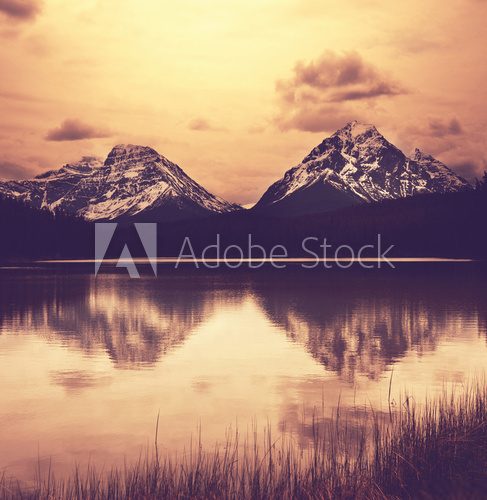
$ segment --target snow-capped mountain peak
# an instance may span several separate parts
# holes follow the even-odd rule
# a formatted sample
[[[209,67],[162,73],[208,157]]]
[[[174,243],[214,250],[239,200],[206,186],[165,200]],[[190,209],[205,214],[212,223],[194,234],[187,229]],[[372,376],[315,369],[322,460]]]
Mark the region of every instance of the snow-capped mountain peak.
[[[466,188],[470,185],[446,166],[431,156],[416,150],[412,158],[408,158],[404,153],[386,139],[373,125],[352,121],[323,141],[306,156],[301,163],[286,172],[283,178],[272,185],[258,202],[255,209],[277,211],[289,206],[291,212],[305,212],[307,203],[315,211],[329,210],[356,203],[377,201],[414,195],[419,193],[448,192]]]
[[[102,158],[91,156],[83,156],[79,161],[64,165],[61,169],[48,171],[36,176],[35,179],[40,180],[48,180],[52,178],[58,178],[62,176],[77,175],[88,175],[94,170],[103,166],[104,163]]]
[[[413,155],[410,157],[415,161],[437,161],[433,156],[429,154],[424,152],[418,148],[415,148],[414,151]]]
[[[345,125],[342,129],[340,129],[335,133],[336,135],[345,136],[350,139],[353,140],[360,136],[368,135],[367,136],[379,134],[375,126],[371,124],[362,123],[356,120],[353,120]]]
[[[412,161],[416,162],[418,166],[426,172],[434,183],[437,191],[443,192],[459,190],[469,186],[466,180],[457,175],[449,168],[431,155],[424,152],[417,148],[416,148],[412,157]]]
[[[155,159],[159,157],[164,158],[157,151],[150,147],[130,144],[118,144],[112,148],[105,161],[105,165],[112,165],[129,160],[139,160],[137,161]]]
[[[60,211],[82,217],[88,220],[111,220],[135,216],[150,220],[173,219],[233,211],[242,208],[213,195],[192,179],[179,167],[150,147],[130,144],[115,145],[104,161],[93,157],[84,157],[78,162],[66,165],[60,169],[47,172],[29,181],[12,181],[0,183],[0,195],[12,197],[23,200],[36,208],[46,208],[52,211]]]

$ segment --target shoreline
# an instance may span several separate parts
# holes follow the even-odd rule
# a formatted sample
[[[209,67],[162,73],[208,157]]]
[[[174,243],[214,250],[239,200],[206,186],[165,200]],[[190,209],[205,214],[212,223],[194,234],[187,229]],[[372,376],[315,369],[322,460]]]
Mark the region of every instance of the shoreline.
[[[267,429],[261,438],[243,439],[237,428],[222,445],[210,452],[204,451],[199,440],[188,451],[173,459],[160,454],[156,426],[153,451],[132,464],[121,469],[98,469],[92,466],[83,471],[77,467],[67,479],[56,479],[54,470],[38,474],[33,487],[25,488],[16,480],[0,476],[0,499],[83,498],[253,498],[318,498],[322,499],[369,498],[458,498],[458,494],[475,498],[482,496],[487,485],[487,387],[486,382],[473,382],[458,396],[452,388],[418,406],[410,396],[390,410],[389,418],[382,419],[371,410],[371,418],[363,417],[362,426],[350,429],[346,418],[337,411],[335,419],[324,424],[313,416],[311,445],[304,451],[290,441],[274,435]]]

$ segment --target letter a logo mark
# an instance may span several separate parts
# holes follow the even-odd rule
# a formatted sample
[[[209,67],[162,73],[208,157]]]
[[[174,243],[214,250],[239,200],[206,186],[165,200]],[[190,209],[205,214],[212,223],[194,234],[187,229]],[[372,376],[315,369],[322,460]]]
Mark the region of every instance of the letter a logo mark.
[[[140,239],[147,257],[155,276],[157,276],[157,223],[135,223],[134,225],[137,233]],[[114,234],[119,223],[95,223],[95,276],[97,275]],[[131,278],[139,278],[140,276],[133,258],[129,250],[126,244],[121,253],[115,267],[126,268]]]

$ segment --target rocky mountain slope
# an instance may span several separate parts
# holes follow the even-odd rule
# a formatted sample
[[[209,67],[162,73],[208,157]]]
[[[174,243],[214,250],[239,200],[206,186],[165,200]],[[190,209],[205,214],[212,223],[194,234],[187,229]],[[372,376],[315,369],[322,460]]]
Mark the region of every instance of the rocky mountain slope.
[[[253,210],[281,214],[293,214],[326,211],[358,203],[400,198],[423,193],[442,193],[458,191],[469,187],[468,182],[457,175],[445,165],[432,157],[416,149],[414,156],[410,158],[383,137],[373,125],[366,125],[353,121],[326,139],[309,153],[300,164],[286,172],[283,178],[271,185],[256,205]]]
[[[58,170],[49,171],[30,180],[10,181],[0,182],[0,195],[20,200],[35,208],[45,208],[51,211],[79,216],[87,220],[116,220],[128,217],[150,220],[168,220],[217,213],[231,212],[241,208],[237,205],[232,204],[213,195],[192,179],[179,167],[150,147],[131,145],[117,145],[111,151],[105,161],[92,157],[85,157],[77,163],[69,164]]]

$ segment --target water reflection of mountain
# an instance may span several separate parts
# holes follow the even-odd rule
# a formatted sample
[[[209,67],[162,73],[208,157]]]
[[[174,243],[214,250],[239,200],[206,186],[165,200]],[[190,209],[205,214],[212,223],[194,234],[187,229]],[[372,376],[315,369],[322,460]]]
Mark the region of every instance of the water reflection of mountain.
[[[87,275],[35,275],[17,280],[14,275],[0,282],[0,331],[34,333],[52,341],[89,353],[102,349],[106,351],[117,367],[137,367],[154,364],[173,347],[181,344],[200,322],[211,314],[217,302],[222,302],[221,291],[210,282],[196,284],[187,280],[161,279],[130,280],[121,275],[102,275],[97,278]],[[225,300],[235,299],[235,293],[225,293]]]
[[[261,306],[271,321],[283,328],[291,339],[305,346],[312,356],[328,369],[351,381],[359,374],[376,380],[391,363],[411,350],[421,353],[434,350],[441,338],[465,333],[470,327],[470,331],[485,332],[485,286],[475,273],[454,272],[450,269],[442,274],[438,273],[397,270],[386,273],[363,272],[359,273],[330,273],[304,277],[297,274],[279,277],[271,284],[261,283],[254,287]]]
[[[89,274],[48,274],[40,271],[2,273],[0,284],[0,332],[34,333],[54,342],[88,353],[105,350],[117,367],[137,367],[154,364],[174,346],[181,345],[197,326],[226,304],[235,306],[250,293],[255,297],[263,311],[272,322],[283,328],[289,338],[304,346],[322,365],[348,380],[353,380],[358,373],[375,380],[393,362],[411,350],[420,352],[433,351],[442,337],[456,335],[469,329],[487,336],[487,312],[485,276],[476,270],[468,271],[419,269],[413,267],[387,272],[305,272],[299,270],[217,273],[193,272],[172,272],[153,279],[130,280],[123,274],[105,274],[96,278]]]

